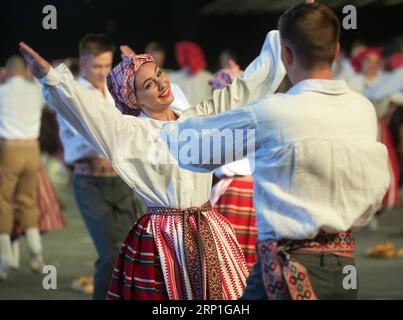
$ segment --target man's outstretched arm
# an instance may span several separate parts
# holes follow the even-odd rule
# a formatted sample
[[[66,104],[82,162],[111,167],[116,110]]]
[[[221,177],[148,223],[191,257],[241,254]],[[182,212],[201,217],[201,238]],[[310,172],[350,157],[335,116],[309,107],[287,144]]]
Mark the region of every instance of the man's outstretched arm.
[[[180,167],[188,170],[200,172],[210,172],[225,164],[242,159],[247,155],[251,156],[260,147],[260,140],[258,136],[256,120],[251,106],[235,109],[215,116],[199,117],[193,117],[175,122],[171,122],[164,124],[160,136],[168,146],[171,153],[178,162]]]

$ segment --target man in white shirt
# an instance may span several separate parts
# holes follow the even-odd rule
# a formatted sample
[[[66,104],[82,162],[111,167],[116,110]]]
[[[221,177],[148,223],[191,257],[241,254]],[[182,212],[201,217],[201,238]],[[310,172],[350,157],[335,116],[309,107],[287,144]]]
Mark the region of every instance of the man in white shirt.
[[[64,147],[64,156],[66,162],[74,167],[73,182],[73,189],[80,212],[89,231],[99,256],[95,266],[93,299],[105,299],[110,280],[121,243],[129,226],[133,223],[134,218],[132,204],[134,195],[129,186],[124,183],[112,167],[111,163],[107,160],[80,134],[59,115],[57,115],[60,128],[59,134]],[[80,58],[81,76],[77,79],[80,84],[109,103],[98,106],[102,108],[109,105],[113,106],[114,102],[106,86],[106,77],[112,66],[114,46],[110,39],[106,36],[101,34],[89,34],[80,41]]]
[[[11,57],[6,63],[7,80],[0,88],[0,278],[6,278],[6,267],[14,267],[15,263],[11,246],[10,236],[15,220],[18,220],[27,237],[31,258],[30,263],[33,270],[37,272],[42,271],[43,262],[41,241],[38,229],[37,184],[40,160],[40,153],[38,140],[39,134],[42,108],[44,104],[39,85],[27,79],[27,73],[26,66],[22,57],[16,55]]]
[[[173,71],[169,73],[170,80],[178,85],[182,89],[191,105],[195,105],[207,99],[211,98],[211,92],[210,81],[214,75],[206,69],[206,62],[202,48],[196,43],[189,41],[183,41],[176,43],[175,48],[177,61],[181,69],[177,71]]]
[[[286,94],[269,95],[246,107],[210,117],[199,117],[168,124],[164,136],[168,133],[169,143],[175,146],[172,152],[178,159],[181,167],[200,172],[211,171],[224,163],[233,161],[234,157],[224,157],[240,151],[246,152],[249,146],[255,144],[254,198],[257,218],[258,234],[257,251],[260,257],[247,281],[243,299],[353,299],[357,297],[354,256],[354,239],[351,231],[367,224],[378,209],[388,187],[389,179],[386,147],[377,141],[377,122],[374,107],[365,97],[349,89],[343,80],[332,80],[331,64],[339,48],[340,23],[335,14],[324,5],[314,3],[297,5],[282,15],[279,22],[283,62],[293,86]],[[241,128],[243,139],[234,139],[228,144],[213,144],[205,153],[203,147],[214,137],[222,137],[224,130],[239,134]],[[189,136],[191,149],[198,151],[192,157],[192,161],[178,157],[189,149]],[[350,279],[344,272],[350,269]],[[219,155],[222,161],[216,161]]]

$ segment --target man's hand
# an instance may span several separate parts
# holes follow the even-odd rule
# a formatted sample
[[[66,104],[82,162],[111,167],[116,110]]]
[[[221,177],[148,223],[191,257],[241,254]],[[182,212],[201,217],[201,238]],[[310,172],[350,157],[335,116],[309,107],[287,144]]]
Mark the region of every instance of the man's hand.
[[[39,54],[26,44],[24,42],[20,42],[19,45],[20,51],[22,55],[23,55],[30,70],[34,77],[38,79],[40,79],[47,75],[50,70],[51,66],[46,60],[42,58]]]
[[[123,45],[121,46],[120,47],[121,52],[121,56],[122,60],[125,56],[134,56],[136,55],[135,51],[128,46],[127,45]]]

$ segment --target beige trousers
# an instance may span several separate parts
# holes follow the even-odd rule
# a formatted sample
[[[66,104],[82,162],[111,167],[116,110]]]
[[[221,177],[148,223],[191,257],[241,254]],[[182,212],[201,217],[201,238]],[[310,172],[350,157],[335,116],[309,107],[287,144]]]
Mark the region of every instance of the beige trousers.
[[[16,142],[10,141],[0,141],[0,234],[11,234],[14,223],[14,220],[18,220],[23,230],[30,228],[38,228],[37,190],[37,184],[40,161],[40,155],[39,146],[37,141],[20,141]]]

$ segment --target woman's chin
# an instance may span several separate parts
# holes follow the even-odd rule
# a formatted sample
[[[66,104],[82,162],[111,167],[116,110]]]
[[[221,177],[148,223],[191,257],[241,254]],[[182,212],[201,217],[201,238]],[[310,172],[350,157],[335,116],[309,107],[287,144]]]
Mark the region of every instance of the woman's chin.
[[[160,113],[165,111],[169,109],[172,109],[170,108],[172,103],[168,104],[160,104],[157,109],[156,107],[153,111],[157,113]]]
[[[172,104],[174,100],[173,98],[167,98],[169,99],[164,99],[164,101],[161,101],[161,106],[162,110],[164,110],[170,108],[170,107]]]

